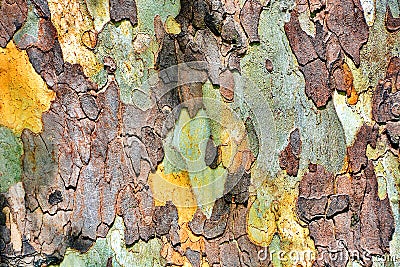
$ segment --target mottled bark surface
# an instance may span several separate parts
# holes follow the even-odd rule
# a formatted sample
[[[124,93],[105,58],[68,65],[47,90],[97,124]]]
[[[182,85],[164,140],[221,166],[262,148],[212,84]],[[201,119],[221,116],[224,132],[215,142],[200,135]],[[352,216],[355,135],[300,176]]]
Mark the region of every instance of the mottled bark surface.
[[[389,266],[398,264],[400,255],[399,199],[400,83],[400,7],[391,2],[350,0],[275,1],[255,0],[107,1],[8,0],[0,2],[0,173],[0,259],[2,266],[328,266],[371,266],[383,260]]]

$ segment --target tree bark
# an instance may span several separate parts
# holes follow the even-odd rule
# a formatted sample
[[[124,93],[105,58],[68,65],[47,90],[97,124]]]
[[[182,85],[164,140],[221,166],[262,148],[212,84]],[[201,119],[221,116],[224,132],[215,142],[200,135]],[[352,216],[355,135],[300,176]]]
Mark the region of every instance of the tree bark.
[[[400,57],[400,7],[392,1],[332,0],[198,0],[139,0],[48,0],[0,0],[0,266],[327,266],[371,266],[381,261],[395,262],[400,255],[399,224]]]

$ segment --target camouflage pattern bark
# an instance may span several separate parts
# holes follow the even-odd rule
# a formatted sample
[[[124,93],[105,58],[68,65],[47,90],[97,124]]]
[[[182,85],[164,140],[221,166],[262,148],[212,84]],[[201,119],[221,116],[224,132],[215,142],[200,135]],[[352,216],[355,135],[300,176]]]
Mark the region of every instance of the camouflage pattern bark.
[[[0,0],[0,266],[372,266],[384,261],[389,266],[396,265],[400,256],[400,207],[398,202],[400,186],[399,150],[400,130],[400,6],[393,1],[375,0],[192,0],[118,1]]]

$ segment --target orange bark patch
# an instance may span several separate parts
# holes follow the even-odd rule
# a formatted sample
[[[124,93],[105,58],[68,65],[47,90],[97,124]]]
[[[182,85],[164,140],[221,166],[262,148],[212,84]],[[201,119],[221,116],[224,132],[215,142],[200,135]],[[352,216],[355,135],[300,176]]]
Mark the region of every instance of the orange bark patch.
[[[47,88],[47,86],[40,76],[35,71],[33,67],[30,63],[26,52],[18,49],[11,41],[4,50],[0,48],[0,124],[12,129],[17,134],[21,133],[24,128],[27,128],[38,134],[42,129],[42,123],[41,119],[42,113],[49,110],[51,101],[55,98],[55,93]]]

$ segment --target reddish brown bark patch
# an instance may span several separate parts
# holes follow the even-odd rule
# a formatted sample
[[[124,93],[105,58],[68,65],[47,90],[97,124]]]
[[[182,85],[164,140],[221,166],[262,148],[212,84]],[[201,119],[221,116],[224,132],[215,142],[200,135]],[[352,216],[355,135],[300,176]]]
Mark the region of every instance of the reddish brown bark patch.
[[[251,242],[247,234],[246,225],[246,220],[249,207],[248,203],[234,204],[226,198],[221,198],[215,202],[210,220],[206,218],[200,209],[197,210],[191,222],[189,222],[189,227],[195,234],[205,236],[205,250],[203,254],[207,259],[209,264],[221,264],[225,266],[270,266],[270,261],[268,249],[260,247]],[[261,249],[265,249],[265,253],[262,258],[258,253]]]
[[[141,136],[143,144],[145,145],[152,165],[151,165],[154,170],[158,164],[159,163],[163,160],[164,156],[163,144],[162,143],[161,137],[157,135],[151,127],[147,126],[146,126],[141,129]]]
[[[364,124],[356,134],[356,138],[352,146],[348,147],[347,151],[349,162],[350,171],[353,173],[357,173],[364,167],[366,167],[368,159],[366,155],[366,150],[368,144],[375,148],[378,135],[378,126],[369,126]]]
[[[284,25],[284,28],[292,50],[296,57],[306,82],[305,90],[306,94],[314,103],[318,107],[325,107],[331,96],[334,89],[347,92],[350,104],[355,104],[358,98],[352,83],[352,74],[346,66],[343,66],[343,60],[342,49],[355,63],[357,67],[360,62],[360,48],[368,41],[368,27],[365,21],[362,8],[359,0],[329,0],[326,4],[321,1],[316,0],[308,2],[310,10],[319,16],[314,21],[316,32],[314,37],[309,36],[301,27],[298,18],[298,12],[296,9],[292,11],[290,21]],[[303,5],[298,5],[298,10],[308,8],[304,2]]]
[[[140,219],[140,214],[138,210],[138,201],[135,196],[134,190],[132,185],[128,184],[122,189],[118,195],[117,203],[118,203],[117,207],[117,211],[118,215],[123,217],[125,228],[124,230],[125,234],[125,241],[127,245],[131,245],[135,243],[135,242],[139,240],[139,232],[138,223]]]
[[[298,172],[299,166],[300,157],[301,149],[302,142],[300,138],[300,134],[298,129],[296,129],[290,133],[289,143],[284,150],[280,153],[279,158],[279,162],[281,169],[286,170],[288,175],[292,176],[296,176]]]
[[[318,27],[318,33],[315,38],[312,38],[305,32],[301,29],[297,12],[293,11],[289,22],[285,24],[284,28],[293,52],[297,59],[306,82],[305,89],[306,94],[314,103],[318,107],[322,107],[326,105],[332,94],[332,91],[328,84],[329,78],[329,72],[324,62],[321,60],[325,58],[325,45],[323,42],[323,37],[322,26]]]
[[[114,21],[118,22],[124,19],[128,19],[134,27],[137,23],[137,9],[136,5],[135,0],[110,0],[110,18]]]
[[[305,90],[307,97],[311,98],[314,103],[317,107],[325,107],[332,94],[332,91],[328,84],[329,74],[327,69],[325,65],[322,61],[318,59],[300,68],[300,69],[304,75],[306,84],[305,86]]]
[[[385,25],[388,31],[393,32],[398,31],[400,28],[400,18],[394,18],[392,14],[391,10],[389,6],[387,6],[385,20]]]
[[[369,34],[368,25],[367,25],[363,14],[363,10],[359,0],[328,0],[326,5],[327,9],[326,21],[328,29],[334,33],[338,38],[343,49],[354,62],[357,67],[360,63],[360,50],[363,44],[367,42]]]
[[[240,20],[244,30],[246,33],[249,39],[249,43],[258,42],[260,42],[260,40],[258,32],[258,28],[260,16],[263,7],[261,3],[257,0],[246,0],[240,13]]]
[[[334,195],[329,198],[330,200],[329,204],[327,208],[326,215],[327,218],[331,218],[336,215],[340,213],[345,211],[349,206],[349,196],[347,195]]]
[[[284,25],[285,32],[289,40],[290,45],[292,50],[296,57],[299,64],[303,66],[307,64],[312,61],[317,60],[318,56],[315,50],[310,36],[306,35],[308,34],[302,30],[298,19],[298,15],[296,11],[293,11],[291,14],[290,21]]]
[[[234,98],[234,90],[235,86],[233,74],[230,70],[225,70],[225,71],[221,73],[219,77],[220,81],[220,92],[226,102],[233,102]]]
[[[266,70],[270,73],[273,71],[273,64],[271,60],[270,59],[266,59],[265,62],[265,66]]]
[[[385,123],[389,121],[397,121],[400,117],[400,58],[396,57],[392,57],[387,67],[386,76],[384,80],[380,80],[375,90],[373,95],[372,110],[374,120],[380,123]]]
[[[392,57],[388,65],[385,79],[379,81],[374,92],[372,102],[372,114],[375,121],[382,124],[386,124],[385,132],[388,137],[388,140],[393,149],[399,149],[400,123],[399,121],[400,117],[400,58],[396,57]]]
[[[399,148],[400,138],[400,123],[398,122],[388,122],[386,126],[386,130],[385,131],[388,137],[390,142],[393,147],[398,149]]]
[[[322,218],[312,222],[309,224],[310,234],[311,238],[314,240],[315,246],[320,247],[335,247],[336,240],[334,234],[334,224],[332,220]]]
[[[400,116],[400,92],[392,93],[392,84],[391,80],[381,80],[374,91],[372,109],[373,116],[375,121],[380,123],[384,123],[393,120],[397,120]]]
[[[309,172],[305,174],[300,182],[299,187],[299,195],[308,198],[319,198],[323,196],[328,196],[334,193],[334,177],[332,173],[327,172],[323,166],[317,164],[315,172]]]
[[[305,174],[299,186],[300,194],[297,204],[297,212],[300,218],[308,224],[311,236],[314,241],[319,254],[314,266],[346,266],[350,256],[359,255],[359,259],[367,266],[372,266],[371,254],[378,255],[384,255],[389,252],[389,243],[394,232],[394,219],[388,197],[381,200],[378,196],[378,185],[372,161],[368,161],[361,168],[360,173],[340,175],[334,180],[332,176],[328,179],[321,166],[317,165],[315,172]],[[370,137],[361,134],[359,138],[365,140]]]
[[[21,28],[27,17],[28,10],[26,1],[22,0],[17,0],[11,1],[1,0],[0,3],[0,46],[5,48],[14,35],[15,32],[20,28]]]
[[[361,226],[360,228],[361,234],[360,247],[372,254],[382,255],[385,253],[389,253],[389,242],[394,232],[394,220],[388,197],[380,201],[378,194],[378,185],[372,162],[369,162],[367,167],[365,170],[366,184],[366,188],[360,213],[360,222]]]
[[[188,248],[185,253],[185,255],[188,259],[190,263],[191,263],[193,267],[200,267],[201,260],[200,253],[199,251],[192,250],[189,248]]]
[[[298,214],[300,219],[306,222],[310,222],[315,219],[324,217],[325,213],[325,211],[328,201],[328,197],[324,196],[320,198],[311,198],[299,197],[297,203],[297,208]]]

